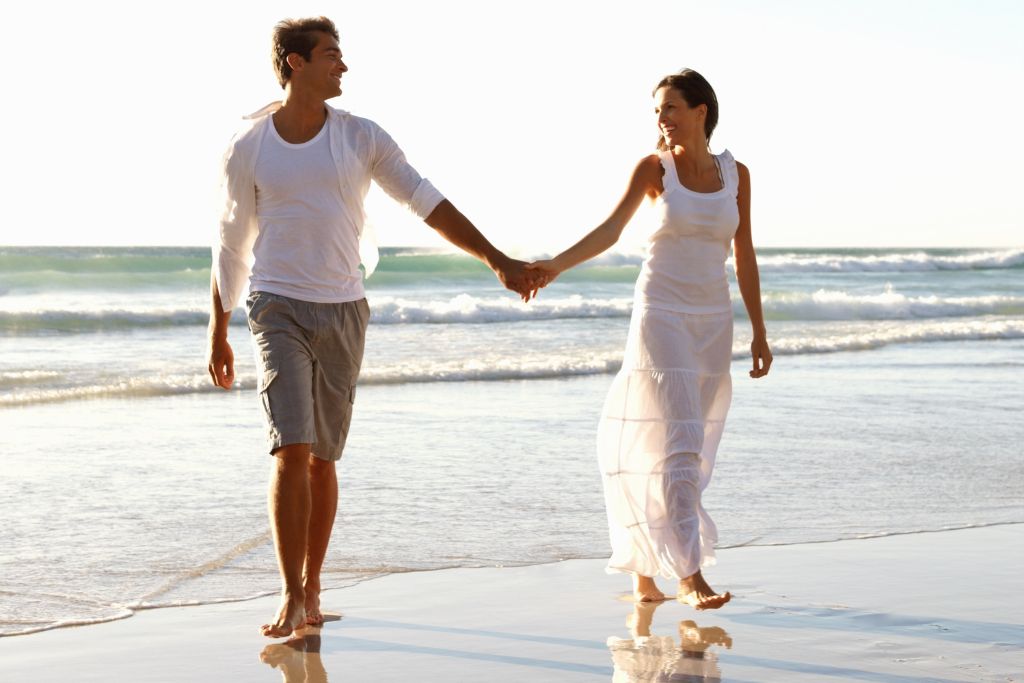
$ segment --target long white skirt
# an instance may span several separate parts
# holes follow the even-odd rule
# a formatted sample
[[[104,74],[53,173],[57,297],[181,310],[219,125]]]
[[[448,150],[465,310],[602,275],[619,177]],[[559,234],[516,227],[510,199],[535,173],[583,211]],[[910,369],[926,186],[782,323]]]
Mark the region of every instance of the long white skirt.
[[[732,311],[710,314],[688,314],[639,306],[634,308],[623,364],[613,383],[605,403],[598,432],[598,456],[603,478],[612,552],[606,571],[680,579],[692,575],[703,566],[714,564],[717,529],[701,503],[701,494],[709,483],[731,398]]]

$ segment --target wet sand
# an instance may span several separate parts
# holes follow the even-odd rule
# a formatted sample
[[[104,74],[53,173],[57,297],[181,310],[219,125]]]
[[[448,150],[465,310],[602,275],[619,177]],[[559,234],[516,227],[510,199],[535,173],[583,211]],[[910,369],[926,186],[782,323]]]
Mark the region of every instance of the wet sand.
[[[707,573],[713,585],[733,592],[733,601],[717,612],[697,612],[675,601],[639,610],[628,600],[626,576],[604,574],[601,560],[578,560],[528,567],[457,569],[391,575],[323,595],[329,620],[323,628],[303,630],[290,639],[271,641],[258,635],[257,627],[274,612],[276,597],[236,603],[142,611],[125,620],[0,639],[0,681],[306,681],[644,681],[663,680],[752,682],[775,681],[856,681],[905,683],[1024,680],[1024,603],[1019,575],[1024,563],[1024,524],[813,544],[725,549],[719,552],[719,565]]]

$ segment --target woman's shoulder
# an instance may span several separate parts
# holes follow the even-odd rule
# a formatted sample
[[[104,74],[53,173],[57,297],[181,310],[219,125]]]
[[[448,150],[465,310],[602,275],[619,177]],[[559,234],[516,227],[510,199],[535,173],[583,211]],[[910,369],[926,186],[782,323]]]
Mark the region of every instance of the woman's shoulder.
[[[741,182],[749,182],[750,174],[749,169],[746,165],[738,161],[734,161],[737,170],[737,174]]]
[[[665,171],[660,154],[655,153],[643,157],[636,166],[633,175],[632,186],[641,188],[645,194],[653,198],[663,192],[664,186],[663,180]]]
[[[734,157],[730,150],[725,149],[717,155],[720,162],[725,162],[734,164],[741,173],[749,173],[748,167]]]
[[[750,189],[750,173],[748,167],[740,161],[733,160],[735,171],[735,176],[736,191],[741,195],[745,195],[749,193]]]
[[[645,156],[641,159],[636,166],[635,173],[647,176],[655,176],[659,178],[663,175],[663,167],[660,155],[656,153]]]

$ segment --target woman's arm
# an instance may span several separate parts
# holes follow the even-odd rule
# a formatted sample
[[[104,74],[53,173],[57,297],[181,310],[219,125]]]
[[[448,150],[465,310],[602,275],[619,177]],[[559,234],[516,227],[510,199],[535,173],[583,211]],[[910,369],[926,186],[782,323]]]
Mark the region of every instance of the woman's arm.
[[[750,174],[745,164],[737,163],[739,182],[737,202],[740,216],[740,221],[734,239],[734,251],[736,275],[739,287],[753,330],[753,340],[751,346],[753,366],[750,376],[754,378],[765,376],[769,370],[773,359],[766,337],[766,330],[762,308],[758,267],[751,235],[750,206],[751,200]]]
[[[602,253],[617,242],[626,225],[636,212],[645,196],[656,196],[662,189],[662,171],[659,158],[654,154],[641,160],[634,170],[626,191],[609,217],[575,244],[551,259],[532,263],[527,267],[545,274],[544,286],[554,280],[560,273]]]

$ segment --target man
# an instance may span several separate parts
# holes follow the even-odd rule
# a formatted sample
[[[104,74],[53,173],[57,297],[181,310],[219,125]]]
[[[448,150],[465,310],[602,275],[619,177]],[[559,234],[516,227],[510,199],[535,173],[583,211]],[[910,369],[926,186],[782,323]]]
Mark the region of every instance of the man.
[[[323,620],[319,605],[320,575],[337,507],[336,461],[341,457],[348,431],[369,312],[358,267],[364,217],[362,204],[372,179],[455,245],[486,262],[503,284],[528,300],[536,277],[491,245],[460,212],[410,166],[394,141],[376,123],[327,106],[324,101],[341,94],[341,79],[346,70],[334,23],[323,18],[280,21],[273,33],[273,60],[285,99],[251,116],[249,126],[234,138],[224,159],[225,204],[212,267],[209,371],[214,384],[228,390],[233,382],[233,354],[227,339],[229,317],[248,281],[247,312],[259,362],[259,390],[269,431],[269,450],[274,457],[268,495],[268,509],[283,587],[279,613],[260,629],[268,637],[283,637],[305,623],[319,625]],[[363,265],[373,266],[376,250],[364,251]]]

